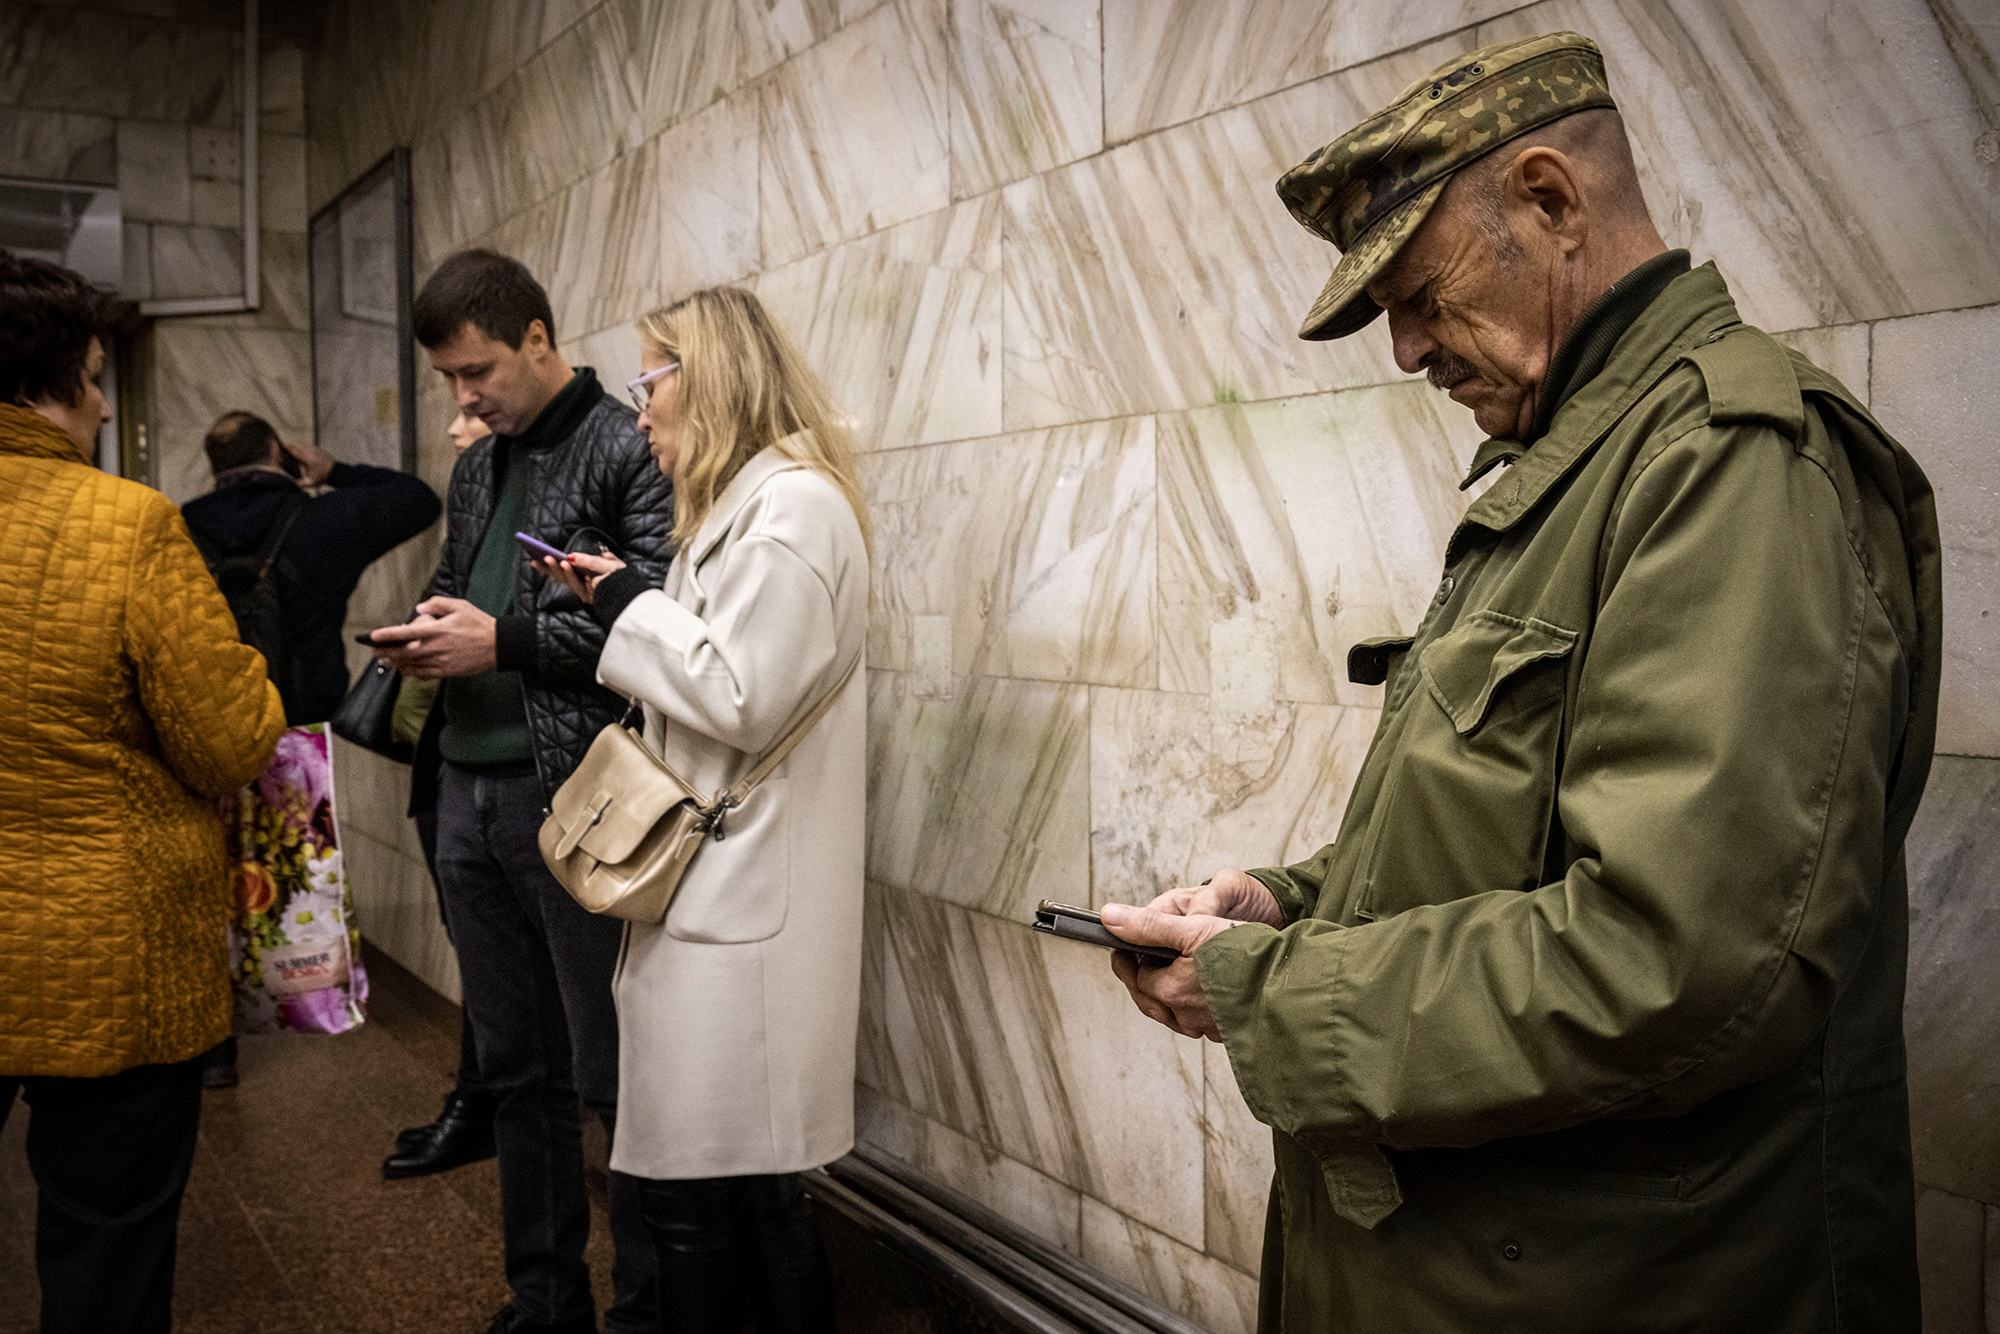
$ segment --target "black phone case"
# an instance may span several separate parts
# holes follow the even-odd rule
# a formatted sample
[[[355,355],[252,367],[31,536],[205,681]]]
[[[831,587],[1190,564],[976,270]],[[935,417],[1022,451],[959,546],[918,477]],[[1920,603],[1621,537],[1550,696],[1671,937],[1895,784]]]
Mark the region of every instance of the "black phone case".
[[[1173,963],[1183,956],[1171,947],[1132,944],[1117,937],[1102,924],[1100,915],[1095,911],[1044,900],[1037,906],[1033,926],[1035,930],[1132,955],[1144,966],[1161,966]]]

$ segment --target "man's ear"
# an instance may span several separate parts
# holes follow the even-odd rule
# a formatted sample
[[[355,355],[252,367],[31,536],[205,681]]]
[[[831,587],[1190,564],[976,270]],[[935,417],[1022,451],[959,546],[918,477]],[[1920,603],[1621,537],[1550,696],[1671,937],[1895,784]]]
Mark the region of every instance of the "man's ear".
[[[1507,169],[1502,188],[1509,210],[1526,209],[1531,227],[1546,234],[1560,251],[1571,251],[1583,246],[1589,232],[1589,212],[1577,166],[1567,155],[1549,146],[1534,146],[1520,153]]]
[[[547,327],[541,319],[535,318],[530,321],[524,332],[520,351],[537,360],[552,348]]]

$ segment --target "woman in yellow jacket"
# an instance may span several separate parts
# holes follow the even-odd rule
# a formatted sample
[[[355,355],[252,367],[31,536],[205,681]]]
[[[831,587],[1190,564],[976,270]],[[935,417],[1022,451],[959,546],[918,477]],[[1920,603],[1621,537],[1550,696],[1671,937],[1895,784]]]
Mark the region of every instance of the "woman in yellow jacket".
[[[0,1121],[20,1091],[31,1110],[26,1149],[40,1192],[36,1252],[44,1330],[166,1331],[169,1321],[176,1219],[193,1152],[200,1096],[200,1055],[230,1031],[224,851],[212,800],[255,778],[284,728],[282,705],[259,654],[239,642],[234,621],[171,502],[158,492],[93,468],[95,433],[108,416],[101,390],[103,299],[75,272],[0,251],[0,879]]]

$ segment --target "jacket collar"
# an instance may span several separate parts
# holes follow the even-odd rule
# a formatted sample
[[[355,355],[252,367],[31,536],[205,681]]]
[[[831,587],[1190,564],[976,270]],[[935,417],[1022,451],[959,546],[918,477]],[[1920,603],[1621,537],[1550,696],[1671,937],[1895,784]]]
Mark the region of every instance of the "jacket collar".
[[[788,436],[753,455],[739,470],[717,498],[686,551],[690,564],[699,563],[727,534],[741,510],[768,480],[783,472],[805,468],[804,464],[789,456],[784,444],[795,437]]]
[[[1723,279],[1711,261],[1673,280],[1620,338],[1600,373],[1562,405],[1547,434],[1527,449],[1516,442],[1494,439],[1481,444],[1466,485],[1503,458],[1517,459],[1506,475],[1469,508],[1451,545],[1455,553],[1466,526],[1477,525],[1497,533],[1507,531],[1537,504],[1693,346],[1741,320]]]
[[[30,457],[53,458],[74,463],[87,463],[68,434],[44,417],[30,409],[11,404],[0,403],[0,454]]]

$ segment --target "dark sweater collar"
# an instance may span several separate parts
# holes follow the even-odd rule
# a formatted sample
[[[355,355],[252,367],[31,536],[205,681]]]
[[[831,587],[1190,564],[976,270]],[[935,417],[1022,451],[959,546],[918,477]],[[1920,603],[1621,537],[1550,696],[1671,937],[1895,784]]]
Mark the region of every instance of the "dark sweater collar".
[[[504,446],[510,451],[539,449],[561,444],[571,436],[603,396],[593,369],[589,367],[577,367],[569,380],[546,405],[526,429],[516,436],[499,436],[495,443]]]
[[[1690,256],[1686,249],[1670,250],[1641,264],[1615,283],[1585,310],[1565,336],[1549,366],[1531,432],[1520,444],[1529,446],[1546,434],[1557,412],[1580,389],[1600,373],[1619,339],[1673,280],[1691,271]]]

